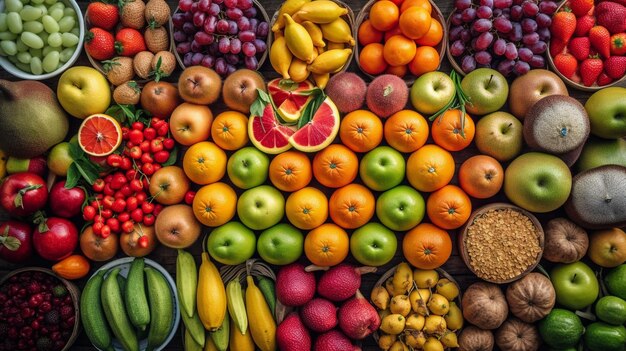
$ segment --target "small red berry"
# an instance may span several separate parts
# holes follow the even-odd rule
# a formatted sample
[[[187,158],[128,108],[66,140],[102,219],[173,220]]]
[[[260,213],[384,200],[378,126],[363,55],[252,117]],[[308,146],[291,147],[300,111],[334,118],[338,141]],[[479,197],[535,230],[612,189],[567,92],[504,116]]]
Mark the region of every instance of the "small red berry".
[[[149,128],[144,129],[143,133],[145,139],[150,141],[156,138],[157,134],[157,130],[156,129],[152,127],[147,127]]]
[[[127,157],[122,157],[120,166],[118,167],[120,168],[127,171],[131,169],[132,167],[132,161]]]
[[[142,153],[143,153],[140,147],[138,146],[134,146],[130,149],[129,154],[129,156],[133,159],[137,160],[137,159],[141,158]]]
[[[104,223],[98,222],[97,222],[93,224],[92,228],[93,232],[97,235],[101,235],[103,226],[104,226]]]
[[[95,180],[92,186],[92,188],[94,191],[99,193],[103,191],[105,185],[105,181],[103,179],[99,178]]]
[[[101,216],[105,218],[106,219],[111,218],[113,215],[113,213],[111,209],[103,209],[101,212]]]
[[[136,199],[137,197],[138,204],[142,204],[147,198],[147,196],[145,192],[142,191],[135,195]]]
[[[141,162],[145,164],[154,163],[154,160],[152,156],[148,152],[144,152],[142,156],[141,157]]]
[[[159,151],[163,150],[164,147],[161,141],[157,139],[155,139],[151,141],[151,147],[150,151],[153,153],[159,152]]]
[[[119,154],[114,154],[116,153],[108,155],[107,160],[107,164],[111,167],[117,168],[120,167],[122,158]]]
[[[97,210],[93,207],[89,205],[86,205],[83,209],[82,211],[83,215],[83,219],[87,221],[91,221],[95,217],[96,211]]]
[[[192,205],[194,199],[196,194],[196,192],[190,190],[186,192],[184,198],[185,203],[189,205]]]
[[[155,205],[149,202],[144,202],[143,204],[142,202],[141,208],[143,212],[143,213],[148,214],[153,212]]]
[[[130,220],[130,216],[129,212],[125,211],[125,212],[120,213],[117,215],[117,219],[121,222],[123,223],[124,222]]]
[[[142,171],[145,175],[150,176],[155,172],[154,169],[153,164],[151,163],[144,163],[142,166]]]
[[[175,143],[174,139],[170,138],[168,138],[163,141],[163,146],[164,144],[165,149],[170,150],[174,148],[175,147]]]
[[[134,230],[134,223],[130,220],[126,220],[128,221],[124,221],[121,227],[122,231],[126,233],[132,233]]]
[[[155,222],[156,218],[154,215],[150,214],[146,214],[143,219],[143,224],[147,226],[152,226]]]
[[[126,202],[123,198],[119,198],[117,199],[116,199],[112,206],[112,210],[116,212],[116,213],[120,213],[124,211],[126,207]]]
[[[129,140],[136,145],[137,145],[144,141],[144,135],[141,130],[134,129],[129,132]]]
[[[142,222],[143,218],[143,212],[141,208],[136,208],[138,209],[132,210],[130,215],[131,219],[137,223],[138,223]]]
[[[157,163],[161,164],[166,163],[170,156],[170,154],[169,152],[165,150],[163,150],[156,152],[154,155],[154,159]]]
[[[138,246],[142,248],[146,248],[148,247],[148,243],[149,239],[146,235],[142,235],[138,240],[137,242]]]
[[[139,121],[132,123],[132,128],[133,130],[137,130],[142,131],[144,128],[144,124],[141,122],[137,122]]]
[[[126,199],[126,211],[132,211],[138,207],[138,202],[136,197],[132,196]]]
[[[107,238],[111,233],[111,229],[108,225],[104,225],[102,228],[101,232],[101,236],[104,238]]]
[[[140,149],[143,153],[148,152],[149,152],[150,148],[150,142],[146,140],[145,140],[139,144]]]

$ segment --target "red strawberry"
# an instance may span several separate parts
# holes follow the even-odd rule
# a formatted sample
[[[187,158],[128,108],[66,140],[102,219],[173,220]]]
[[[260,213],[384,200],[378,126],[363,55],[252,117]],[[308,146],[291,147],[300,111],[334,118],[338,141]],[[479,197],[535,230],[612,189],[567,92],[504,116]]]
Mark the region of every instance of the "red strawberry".
[[[610,56],[610,35],[608,30],[604,27],[597,25],[590,29],[589,33],[589,37],[592,47],[595,48],[602,57],[606,58]]]
[[[116,26],[119,20],[119,8],[115,5],[102,2],[93,2],[88,5],[87,10],[87,19],[91,25],[95,27],[99,27],[110,31]]]
[[[568,53],[559,53],[554,59],[554,64],[557,69],[561,74],[569,79],[574,75],[576,71],[578,66],[578,62],[574,56]]]
[[[581,61],[589,57],[590,49],[590,41],[588,37],[578,37],[574,38],[569,42],[568,47],[569,52],[579,61]]]
[[[591,15],[586,15],[579,18],[577,18],[577,22],[575,31],[574,35],[579,37],[584,36],[586,36],[591,28],[595,25],[595,17]]]
[[[612,35],[610,39],[610,51],[611,55],[626,55],[626,33],[618,33],[613,35]]]
[[[576,17],[579,17],[583,16],[588,13],[590,9],[594,6],[594,1],[592,0],[571,0],[569,3],[569,7]]]
[[[550,27],[550,30],[552,34],[552,38],[558,38],[564,42],[568,42],[572,36],[575,30],[576,26],[576,18],[574,14],[568,11],[569,10],[566,6],[565,10],[557,13],[553,16],[552,23]]]
[[[553,58],[554,57],[559,54],[564,52],[567,46],[567,42],[565,42],[559,39],[553,38],[550,42],[550,54]]]
[[[595,6],[595,13],[597,24],[603,26],[612,34],[626,32],[626,7],[611,1],[604,1]]]
[[[603,70],[603,63],[601,59],[596,57],[590,58],[584,60],[581,64],[580,69],[580,73],[582,80],[583,84],[588,87],[594,84],[599,76]]]
[[[92,28],[85,34],[85,42],[84,46],[86,51],[93,59],[102,61],[103,60],[107,60],[111,58],[115,55],[114,39],[112,34],[109,32],[100,28]]]
[[[612,83],[615,81],[604,72],[602,72],[598,78],[596,82],[598,86],[604,86]]]
[[[131,57],[140,52],[147,50],[143,35],[138,31],[134,29],[130,28],[124,28],[117,32],[115,39],[115,49],[119,55]]]
[[[607,58],[604,62],[604,72],[611,78],[616,80],[622,78],[626,72],[626,56],[614,56]]]

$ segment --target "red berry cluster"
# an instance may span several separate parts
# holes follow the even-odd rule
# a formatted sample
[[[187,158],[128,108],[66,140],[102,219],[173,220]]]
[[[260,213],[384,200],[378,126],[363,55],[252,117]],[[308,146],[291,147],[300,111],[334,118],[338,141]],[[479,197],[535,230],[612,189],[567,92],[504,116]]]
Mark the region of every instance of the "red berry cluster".
[[[62,350],[72,334],[75,323],[75,312],[71,296],[59,280],[47,274],[28,271],[12,276],[0,289],[0,350],[46,350],[51,351]]]

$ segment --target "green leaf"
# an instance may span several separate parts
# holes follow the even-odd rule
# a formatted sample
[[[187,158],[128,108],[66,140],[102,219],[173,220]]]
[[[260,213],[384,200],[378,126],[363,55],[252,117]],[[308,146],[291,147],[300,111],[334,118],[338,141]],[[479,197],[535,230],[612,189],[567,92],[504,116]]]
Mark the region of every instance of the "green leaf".
[[[251,116],[262,116],[265,108],[271,101],[271,100],[268,94],[262,90],[258,89],[257,90],[258,96],[257,98],[253,103],[250,108]]]
[[[70,143],[69,150],[70,157],[75,161],[81,159],[85,157],[84,152],[77,143]]]
[[[65,184],[65,188],[68,189],[75,187],[78,183],[81,178],[81,176],[78,170],[77,166],[75,162],[73,162],[68,169],[67,174],[66,182]]]
[[[298,129],[302,128],[305,125],[310,122],[320,106],[326,98],[322,91],[318,90],[315,95],[312,99],[306,106],[298,122]]]
[[[111,116],[115,119],[120,123],[124,123],[127,119],[127,117],[123,110],[121,109],[120,105],[114,104],[116,105],[111,105],[104,113]]]
[[[132,105],[120,105],[118,104],[119,107],[122,111],[130,123],[132,123],[136,121],[135,118],[135,107]]]
[[[170,152],[170,155],[166,162],[162,164],[162,167],[170,166],[175,164],[177,160],[178,147],[174,147]]]
[[[82,177],[88,184],[93,185],[93,184],[98,177],[98,173],[97,172],[93,172],[93,168],[90,167],[91,163],[89,162],[87,163],[79,161],[74,163],[77,167],[78,172],[80,173]]]
[[[5,246],[8,250],[13,251],[14,251],[18,250],[21,245],[21,242],[17,238],[10,236],[9,237],[10,226],[7,224],[4,231],[0,237],[0,245]]]

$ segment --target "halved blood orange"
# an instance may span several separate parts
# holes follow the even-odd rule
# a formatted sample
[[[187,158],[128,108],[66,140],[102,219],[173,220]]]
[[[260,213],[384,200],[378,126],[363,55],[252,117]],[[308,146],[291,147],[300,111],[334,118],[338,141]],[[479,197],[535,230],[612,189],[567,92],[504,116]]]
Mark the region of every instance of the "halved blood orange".
[[[326,97],[309,122],[305,124],[292,135],[289,139],[289,143],[296,149],[305,152],[316,152],[321,150],[330,144],[335,138],[339,130],[340,122],[340,115],[336,106],[330,98]]]
[[[120,146],[122,139],[122,132],[120,124],[111,116],[104,114],[94,114],[84,119],[80,126],[78,133],[78,141],[79,145],[84,152],[93,156],[105,156],[114,152]]]
[[[295,108],[300,109],[307,103],[311,95],[307,92],[315,87],[307,80],[299,83],[279,78],[277,78],[268,82],[268,92],[276,107],[281,106],[285,100],[291,100]]]
[[[287,150],[292,147],[289,141],[289,137],[294,133],[293,129],[280,123],[277,119],[272,104],[268,103],[265,107],[261,116],[252,115],[249,119],[248,124],[248,135],[254,146],[260,150],[268,154],[277,154]]]

